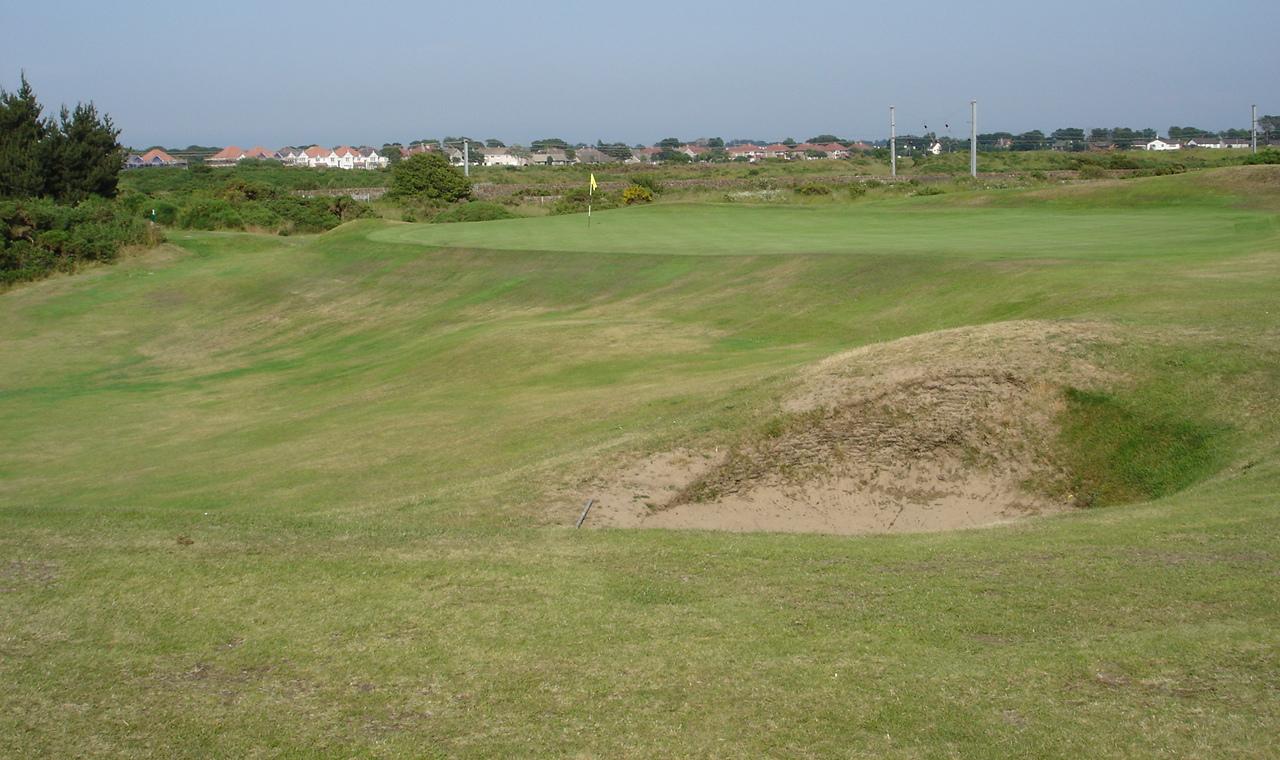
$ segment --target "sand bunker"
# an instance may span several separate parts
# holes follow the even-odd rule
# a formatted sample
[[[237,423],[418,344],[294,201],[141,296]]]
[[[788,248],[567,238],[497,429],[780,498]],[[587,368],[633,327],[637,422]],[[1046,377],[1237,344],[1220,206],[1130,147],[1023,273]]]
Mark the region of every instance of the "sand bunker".
[[[709,529],[740,531],[819,532],[840,534],[927,531],[985,526],[1071,508],[1046,496],[1043,486],[1062,476],[1050,457],[1064,384],[1090,388],[1107,378],[1086,359],[1091,345],[1110,340],[1105,326],[1035,322],[1014,322],[942,331],[863,348],[829,358],[804,372],[772,423],[760,434],[729,451],[661,453],[588,482],[581,493],[597,500],[586,526]]]

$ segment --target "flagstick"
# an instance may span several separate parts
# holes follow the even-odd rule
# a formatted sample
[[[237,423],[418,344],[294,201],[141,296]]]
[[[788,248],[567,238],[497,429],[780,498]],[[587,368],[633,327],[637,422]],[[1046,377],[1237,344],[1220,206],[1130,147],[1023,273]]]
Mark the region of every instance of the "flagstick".
[[[592,226],[591,225],[592,212],[593,198],[593,188],[589,190],[588,222],[588,227]]]

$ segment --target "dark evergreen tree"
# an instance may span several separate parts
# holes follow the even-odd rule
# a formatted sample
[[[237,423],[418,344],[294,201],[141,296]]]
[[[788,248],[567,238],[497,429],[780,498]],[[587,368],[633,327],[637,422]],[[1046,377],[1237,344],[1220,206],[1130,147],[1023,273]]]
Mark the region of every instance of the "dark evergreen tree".
[[[41,116],[42,110],[24,73],[19,89],[13,94],[0,88],[0,197],[34,197],[42,194],[45,185],[46,171],[45,139],[50,127]]]
[[[119,133],[107,115],[100,116],[93,104],[77,104],[74,110],[62,109],[57,129],[50,130],[46,138],[48,164],[44,194],[62,201],[77,202],[91,196],[112,197],[116,195],[118,179],[124,156],[118,141]]]
[[[0,197],[50,197],[60,201],[76,203],[91,196],[112,197],[116,194],[118,177],[123,161],[123,150],[118,141],[119,133],[107,115],[99,115],[94,104],[79,104],[72,110],[63,107],[58,121],[41,118],[42,109],[24,75],[18,90],[12,94],[0,88]]]

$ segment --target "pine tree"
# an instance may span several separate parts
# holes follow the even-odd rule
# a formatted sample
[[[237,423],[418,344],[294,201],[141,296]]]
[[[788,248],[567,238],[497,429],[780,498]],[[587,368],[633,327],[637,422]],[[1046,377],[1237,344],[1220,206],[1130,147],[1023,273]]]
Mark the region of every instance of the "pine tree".
[[[114,198],[117,188],[118,176],[123,159],[122,151],[117,140],[119,133],[107,115],[100,118],[94,104],[79,104],[70,112],[64,107],[61,112],[58,128],[51,131],[46,139],[49,146],[45,152],[49,162],[44,193],[63,201],[78,202],[92,195]]]
[[[99,114],[93,104],[77,104],[73,110],[63,108],[57,121],[40,117],[43,110],[24,74],[19,89],[12,94],[0,88],[0,197],[51,197],[60,201],[75,203],[91,196],[113,197],[117,190],[118,175],[123,163],[123,150],[118,142],[119,133],[108,116]]]
[[[41,107],[23,73],[20,86],[16,92],[10,93],[0,88],[0,197],[32,197],[40,195],[44,191],[47,154],[46,138],[49,131],[49,123],[41,118]]]

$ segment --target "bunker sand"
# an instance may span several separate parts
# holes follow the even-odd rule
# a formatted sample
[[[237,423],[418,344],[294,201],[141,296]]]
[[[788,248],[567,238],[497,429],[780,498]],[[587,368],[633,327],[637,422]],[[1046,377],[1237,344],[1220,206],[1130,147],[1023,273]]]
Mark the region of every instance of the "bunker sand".
[[[589,526],[847,534],[921,532],[986,526],[1072,509],[1072,497],[1050,498],[1044,485],[1061,482],[1063,475],[1051,456],[1064,385],[1089,388],[1114,379],[1089,360],[1097,345],[1117,339],[1107,325],[1021,321],[935,332],[865,347],[828,358],[804,370],[782,403],[780,415],[760,436],[728,450],[664,452],[633,463],[586,485],[596,500]]]

